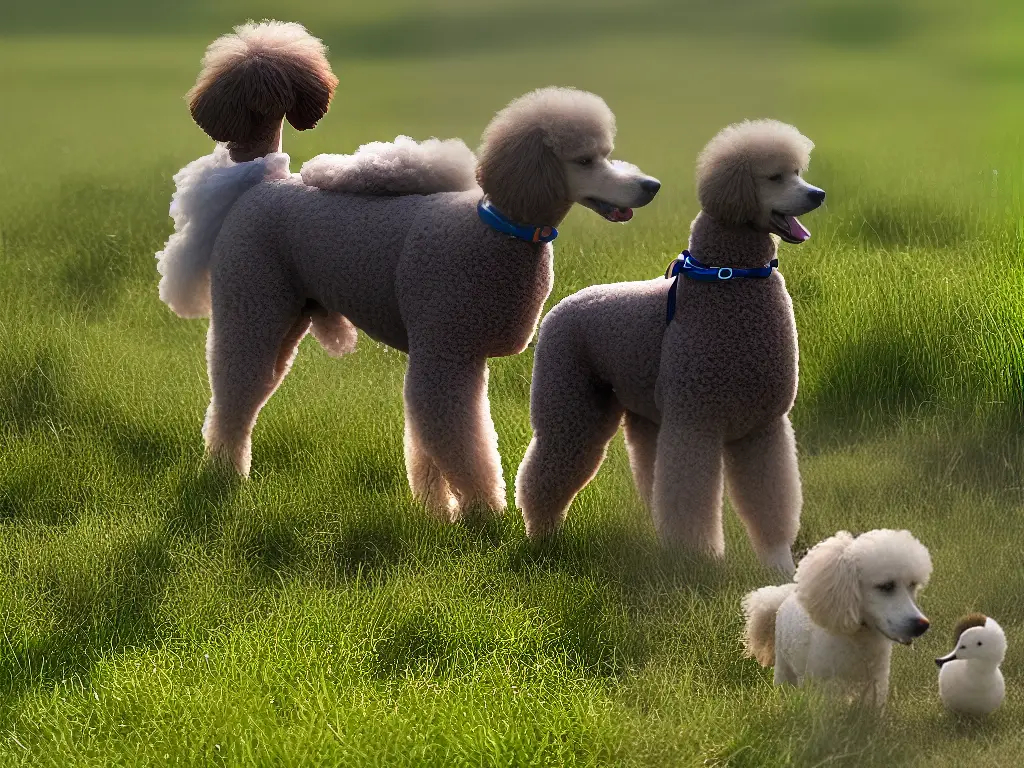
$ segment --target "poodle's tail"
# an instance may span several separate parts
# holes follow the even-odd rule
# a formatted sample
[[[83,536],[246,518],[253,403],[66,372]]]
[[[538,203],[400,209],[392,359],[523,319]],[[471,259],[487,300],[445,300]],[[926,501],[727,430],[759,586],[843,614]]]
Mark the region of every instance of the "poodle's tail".
[[[406,136],[398,136],[394,142],[374,142],[362,146],[352,155],[325,154],[316,156],[304,164],[300,170],[300,176],[306,185],[332,191],[369,195],[423,195],[445,192],[469,191],[476,186],[475,175],[476,160],[474,154],[460,139],[443,140],[429,139],[420,143]]]
[[[220,37],[209,46],[203,59],[201,73],[187,97],[193,119],[214,141],[226,143],[233,162],[245,162],[280,150],[284,118],[297,130],[311,129],[326,114],[337,82],[328,62],[324,45],[300,24],[272,21],[240,25],[230,34]]]
[[[741,602],[745,618],[744,640],[746,655],[754,658],[764,666],[773,666],[775,659],[775,637],[776,615],[781,605],[797,586],[793,583],[784,585],[763,587],[747,594]]]
[[[156,254],[158,271],[162,276],[159,287],[160,298],[178,315],[187,318],[204,317],[210,314],[210,260],[216,238],[229,211],[245,191],[267,179],[289,178],[289,156],[282,153],[273,153],[249,162],[233,163],[225,146],[218,145],[212,154],[197,159],[180,170],[174,177],[176,188],[170,207],[175,229],[162,250]]]

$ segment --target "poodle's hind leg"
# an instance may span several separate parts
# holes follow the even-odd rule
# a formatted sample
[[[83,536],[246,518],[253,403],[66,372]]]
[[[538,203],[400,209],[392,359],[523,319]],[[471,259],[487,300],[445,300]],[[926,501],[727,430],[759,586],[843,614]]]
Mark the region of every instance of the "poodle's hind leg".
[[[617,430],[624,411],[609,387],[596,387],[585,378],[570,376],[549,376],[535,370],[534,393],[531,416],[534,434],[518,472],[516,483],[516,501],[523,514],[527,533],[531,538],[540,538],[555,532],[561,526],[568,508],[578,492],[590,482],[603,462],[607,446]]]
[[[652,499],[654,480],[654,470],[657,451],[658,425],[647,419],[631,412],[627,412],[624,421],[625,440],[635,485],[642,500],[649,510],[652,505]]]
[[[725,445],[725,466],[729,494],[734,507],[742,520],[757,554],[764,565],[791,577],[795,570],[791,551],[799,526],[802,498],[794,434],[788,418],[784,416],[774,421],[762,430]]]
[[[250,303],[264,310],[265,314],[255,317],[219,312],[215,303],[207,343],[207,357],[212,396],[203,428],[207,454],[213,462],[228,464],[243,476],[248,476],[251,460],[251,434],[260,410],[279,385],[290,368],[300,342],[310,326],[310,317],[296,308],[271,307]]]
[[[450,520],[457,509],[458,504],[441,471],[430,456],[417,432],[413,419],[406,406],[405,425],[405,439],[404,444],[408,481],[414,497],[426,506],[429,511],[446,520]]]
[[[799,680],[796,674],[782,656],[780,648],[777,647],[774,664],[774,677],[773,681],[775,686],[786,685],[799,685]]]
[[[722,465],[722,440],[718,434],[703,431],[691,424],[667,416],[660,426],[654,476],[652,512],[656,529],[663,543],[671,547],[699,552],[712,557],[720,557],[725,553],[721,514],[723,482]]]
[[[411,456],[417,464],[408,466],[410,480],[419,479],[413,486],[414,493],[421,496],[424,491],[433,490],[436,498],[440,481],[429,480],[435,469],[440,471],[447,486],[459,502],[454,516],[465,516],[475,509],[502,511],[505,507],[505,487],[497,445],[497,436],[490,414],[487,393],[487,366],[485,357],[466,359],[445,358],[413,349],[410,354],[405,383],[405,413],[410,423],[407,434],[412,436],[415,449]],[[444,495],[440,493],[439,501],[444,504]]]

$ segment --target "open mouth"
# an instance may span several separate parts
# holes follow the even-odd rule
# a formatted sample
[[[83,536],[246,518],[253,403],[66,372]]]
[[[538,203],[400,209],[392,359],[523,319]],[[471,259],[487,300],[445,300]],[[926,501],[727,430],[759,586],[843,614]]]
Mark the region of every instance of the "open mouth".
[[[798,244],[803,242],[810,238],[811,234],[799,221],[795,216],[781,213],[773,210],[769,220],[769,226],[770,230],[781,237],[785,242],[793,244]]]
[[[580,202],[593,210],[607,220],[612,222],[623,223],[628,222],[633,216],[633,212],[632,208],[620,208],[605,201],[590,197],[586,197]]]

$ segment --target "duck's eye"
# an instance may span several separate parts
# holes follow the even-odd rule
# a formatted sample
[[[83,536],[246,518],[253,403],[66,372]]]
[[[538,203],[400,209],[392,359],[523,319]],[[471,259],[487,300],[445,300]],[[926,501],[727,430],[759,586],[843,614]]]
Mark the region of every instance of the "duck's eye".
[[[890,593],[894,591],[895,587],[895,581],[889,581],[882,584],[876,585],[878,590],[884,593]]]
[[[777,173],[768,177],[770,181],[777,182],[781,182],[783,177],[783,173]]]
[[[590,166],[593,162],[593,157],[583,157],[581,158],[577,158],[574,162],[581,166]]]
[[[977,646],[982,646],[982,642],[980,641],[978,641],[977,644]]]

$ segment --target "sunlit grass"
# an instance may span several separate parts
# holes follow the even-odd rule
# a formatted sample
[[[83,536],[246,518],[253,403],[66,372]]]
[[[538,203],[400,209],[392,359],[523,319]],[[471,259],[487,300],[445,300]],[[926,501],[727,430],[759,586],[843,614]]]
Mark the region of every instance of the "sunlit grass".
[[[565,3],[333,3],[185,3],[172,12],[112,0],[86,12],[52,1],[0,10],[0,91],[6,106],[0,125],[0,763],[15,765],[929,765],[1016,765],[1024,748],[1021,577],[1024,341],[1020,145],[1024,14],[1012,4],[977,3],[966,22],[942,3],[821,2]],[[931,548],[936,572],[921,601],[935,628],[912,650],[895,650],[891,702],[883,717],[828,706],[809,691],[776,691],[769,672],[741,658],[739,598],[766,581],[734,516],[728,514],[725,564],[676,561],[661,553],[632,486],[622,441],[572,508],[563,538],[546,548],[531,547],[516,514],[472,527],[439,525],[410,502],[402,457],[402,356],[361,337],[357,354],[332,361],[311,341],[258,422],[252,480],[238,485],[203,469],[199,428],[208,397],[203,350],[206,322],[178,320],[157,299],[154,254],[167,235],[172,172],[209,148],[181,102],[207,40],[250,14],[295,17],[329,41],[341,84],[332,112],[316,131],[284,137],[293,162],[398,134],[477,137],[495,109],[530,88],[558,82],[599,91],[618,115],[617,155],[662,178],[662,195],[624,228],[575,210],[560,230],[553,301],[594,282],[650,278],[683,247],[695,211],[693,157],[719,126],[745,116],[792,120],[817,143],[808,177],[830,193],[826,207],[804,218],[813,240],[780,251],[801,334],[801,389],[795,413],[806,501],[799,549],[841,528],[909,527]],[[939,706],[933,656],[947,652],[953,620],[968,609],[995,614],[1010,635],[1005,708],[985,723],[954,722]],[[509,487],[528,439],[530,353],[492,363],[491,398]]]

